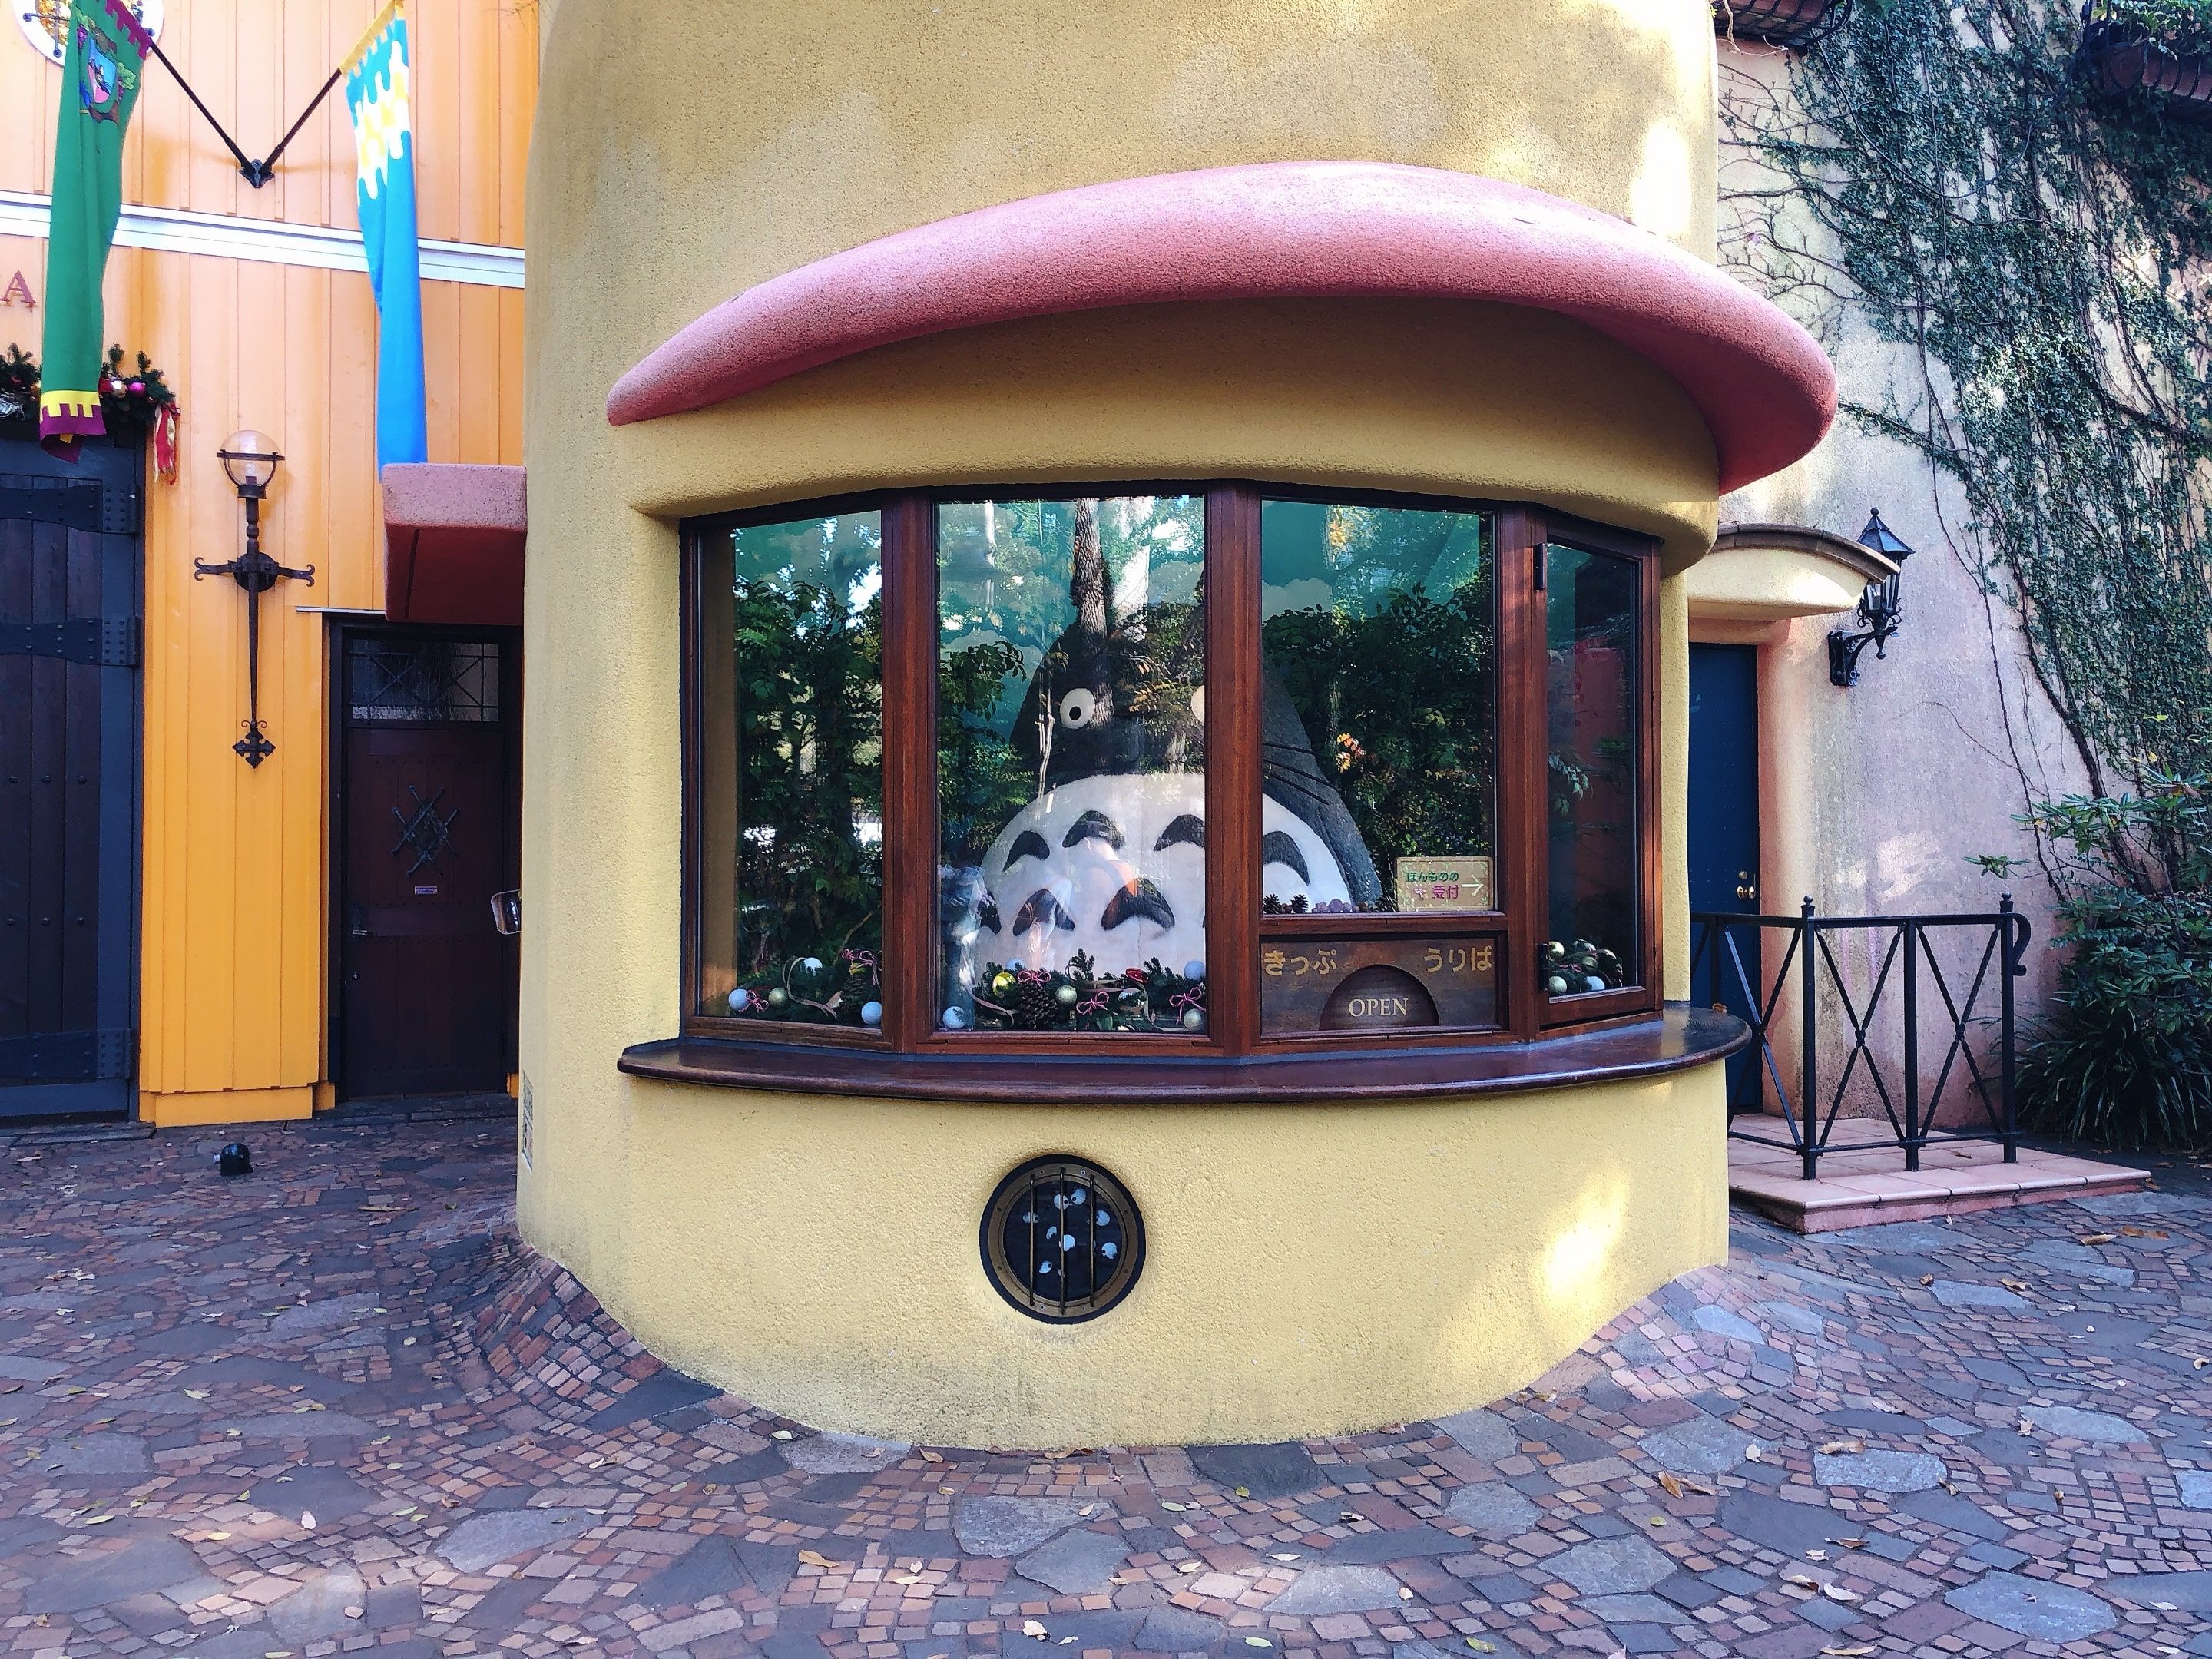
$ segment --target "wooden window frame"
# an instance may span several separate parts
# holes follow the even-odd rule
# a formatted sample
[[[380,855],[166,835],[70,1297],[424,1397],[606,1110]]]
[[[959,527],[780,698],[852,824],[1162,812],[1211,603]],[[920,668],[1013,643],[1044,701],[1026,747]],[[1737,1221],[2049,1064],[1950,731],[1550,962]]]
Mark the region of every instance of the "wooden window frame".
[[[848,1047],[912,1057],[1109,1057],[1123,1062],[1200,1061],[1522,1042],[1651,1020],[1661,1012],[1659,547],[1656,539],[1526,502],[1211,480],[969,484],[816,498],[685,520],[682,526],[683,1038],[744,1042],[750,1054]],[[941,1031],[935,1022],[937,568],[935,512],[939,501],[1063,499],[1133,494],[1197,495],[1206,501],[1206,667],[1210,728],[1206,745],[1208,1025],[1204,1034]],[[1261,916],[1259,842],[1262,769],[1257,741],[1231,741],[1230,732],[1257,725],[1261,677],[1261,507],[1271,499],[1491,514],[1497,616],[1496,909],[1484,912]],[[881,513],[884,601],[884,1022],[879,1032],[701,1015],[703,733],[700,699],[704,541],[734,528],[866,511]],[[1541,560],[1553,543],[1629,559],[1636,564],[1638,652],[1635,689],[1640,983],[1613,991],[1547,998],[1534,963],[1547,930],[1546,632]],[[1492,939],[1498,951],[1496,1027],[1262,1036],[1260,1008],[1261,942],[1286,937],[1381,939],[1396,935]]]

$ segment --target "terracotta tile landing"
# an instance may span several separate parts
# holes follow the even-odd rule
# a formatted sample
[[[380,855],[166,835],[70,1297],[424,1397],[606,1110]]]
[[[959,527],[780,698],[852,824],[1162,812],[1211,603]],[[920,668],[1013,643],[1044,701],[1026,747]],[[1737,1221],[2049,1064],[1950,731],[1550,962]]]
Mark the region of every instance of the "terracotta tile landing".
[[[1789,1228],[1808,1234],[1887,1222],[1921,1219],[2031,1203],[2138,1190],[2148,1179],[2147,1171],[2021,1146],[2015,1164],[2004,1164],[2001,1143],[1979,1141],[1939,1143],[1923,1149],[1918,1172],[1907,1172],[1904,1151],[1892,1144],[1866,1144],[1868,1133],[1838,1121],[1814,1182],[1805,1182],[1798,1157],[1789,1151],[1731,1139],[1729,1144],[1730,1198],[1754,1207]],[[1737,1119],[1737,1126],[1784,1140],[1789,1131],[1780,1118]]]

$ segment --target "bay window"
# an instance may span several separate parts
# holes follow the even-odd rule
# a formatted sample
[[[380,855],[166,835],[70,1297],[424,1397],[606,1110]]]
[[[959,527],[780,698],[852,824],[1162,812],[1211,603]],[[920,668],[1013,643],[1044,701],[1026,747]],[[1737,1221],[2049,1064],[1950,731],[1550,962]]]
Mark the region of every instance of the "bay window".
[[[890,1054],[1250,1055],[1278,1051],[1489,1044],[1649,1018],[1656,1012],[1656,543],[1528,505],[1173,481],[889,494],[698,520],[685,525],[686,1039],[884,1048]]]

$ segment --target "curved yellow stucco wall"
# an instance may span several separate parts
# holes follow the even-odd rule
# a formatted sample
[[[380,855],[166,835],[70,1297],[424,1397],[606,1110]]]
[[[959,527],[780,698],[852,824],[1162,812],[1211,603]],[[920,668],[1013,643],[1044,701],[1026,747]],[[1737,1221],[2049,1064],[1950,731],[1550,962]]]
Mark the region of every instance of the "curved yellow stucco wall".
[[[1725,1250],[1724,1116],[1717,1066],[1643,1084],[1399,1106],[1018,1109],[665,1089],[638,1106],[656,1120],[605,1196],[626,1208],[619,1312],[663,1358],[815,1425],[944,1444],[1028,1446],[1273,1440],[1447,1414],[1521,1387],[1638,1296]],[[990,1288],[978,1267],[977,1221],[996,1183],[1021,1160],[1076,1148],[1125,1183],[1146,1221],[1149,1255],[1134,1291],[1108,1315],[1079,1325],[1049,1327],[1015,1311]],[[573,1158],[566,1114],[537,1129],[540,1169]],[[564,1227],[550,1214],[542,1230],[557,1255]]]
[[[526,1236],[569,1267],[657,1353],[777,1408],[823,1425],[983,1444],[1248,1439],[1369,1425],[1476,1405],[1537,1375],[1637,1295],[1724,1252],[1725,1187],[1717,1068],[1648,1083],[1413,1106],[1014,1110],[791,1097],[648,1083],[615,1072],[620,1050],[677,1030],[681,919],[677,520],[690,512],[904,483],[1243,477],[1535,499],[1662,536],[1672,573],[1702,554],[1714,529],[1711,441],[1680,389],[1612,341],[1550,313],[1410,301],[1147,307],[1008,324],[884,348],[698,413],[611,429],[603,403],[614,378],[685,322],[755,282],[874,236],[1001,200],[1134,174],[1278,159],[1376,159],[1485,172],[1590,204],[1709,253],[1713,151],[1710,22],[1700,0],[1230,7],[1142,0],[1108,6],[666,3],[642,9],[564,0],[549,22],[532,167],[526,450],[530,471],[522,1059],[534,1120],[519,1204]],[[1014,1314],[982,1280],[975,1225],[990,1187],[1022,1158],[1056,1150],[1100,1158],[1132,1186],[1152,1229],[1152,1256],[1130,1303],[1085,1328],[1053,1329]],[[1686,611],[1679,574],[1662,589],[1662,731],[1668,987],[1686,983]],[[704,63],[720,94],[677,94]]]

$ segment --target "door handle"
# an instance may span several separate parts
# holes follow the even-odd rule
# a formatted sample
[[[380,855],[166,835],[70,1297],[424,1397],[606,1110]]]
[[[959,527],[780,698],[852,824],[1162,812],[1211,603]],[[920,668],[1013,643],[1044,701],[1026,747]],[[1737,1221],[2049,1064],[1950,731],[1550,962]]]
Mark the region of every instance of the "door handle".
[[[1741,901],[1751,901],[1757,897],[1757,885],[1749,871],[1740,871],[1735,896]]]

